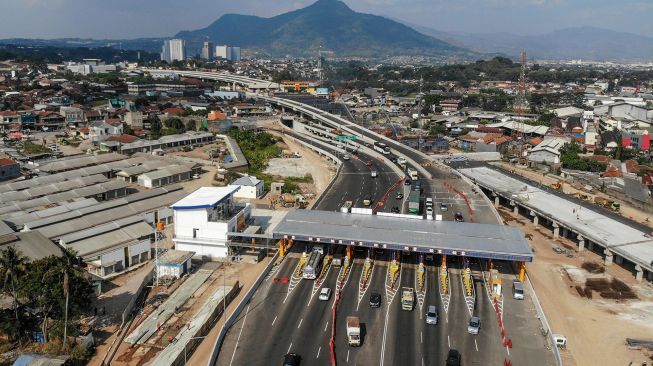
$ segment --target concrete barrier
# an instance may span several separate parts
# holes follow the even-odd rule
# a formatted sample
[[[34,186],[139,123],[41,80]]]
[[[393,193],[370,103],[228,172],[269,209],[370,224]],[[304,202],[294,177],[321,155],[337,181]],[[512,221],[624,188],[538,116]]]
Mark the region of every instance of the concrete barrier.
[[[526,281],[527,287],[531,294],[532,301],[535,306],[538,316],[543,328],[547,334],[547,339],[550,347],[551,347],[555,357],[556,366],[561,366],[563,365],[560,353],[557,347],[553,338],[553,334],[551,330],[548,322],[544,312],[538,299],[534,288],[532,284],[528,275],[526,275]]]
[[[247,292],[232,314],[225,320],[224,324],[221,328],[219,335],[214,345],[212,353],[207,366],[212,366],[216,364],[220,349],[227,332],[236,320],[272,268],[280,254],[277,252],[268,265],[264,269],[251,287]]]

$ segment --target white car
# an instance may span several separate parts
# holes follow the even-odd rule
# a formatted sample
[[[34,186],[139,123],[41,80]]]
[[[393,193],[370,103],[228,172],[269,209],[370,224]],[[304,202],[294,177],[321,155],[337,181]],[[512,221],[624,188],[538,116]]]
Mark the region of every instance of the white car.
[[[343,160],[350,160],[351,157],[348,155],[346,154],[342,156]]]
[[[331,293],[331,289],[325,287],[321,289],[318,299],[323,301],[327,301],[330,299]]]
[[[429,197],[427,197],[425,201],[425,206],[428,207],[432,207],[433,205],[433,198]]]
[[[432,218],[433,216],[433,208],[431,207],[426,207],[426,212],[427,218]]]

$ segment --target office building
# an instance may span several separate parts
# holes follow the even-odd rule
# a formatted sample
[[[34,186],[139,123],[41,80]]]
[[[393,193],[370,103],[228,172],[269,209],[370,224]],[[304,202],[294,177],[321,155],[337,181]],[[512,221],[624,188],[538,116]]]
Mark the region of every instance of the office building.
[[[169,62],[176,61],[183,61],[186,57],[186,51],[185,49],[186,45],[184,40],[178,39],[172,39],[170,40],[165,40],[162,49],[161,60]]]
[[[209,41],[204,41],[201,55],[202,59],[209,60],[213,60],[215,57],[215,47],[213,42]]]
[[[233,62],[241,60],[241,47],[236,47],[224,45],[220,45],[215,47],[216,51],[215,57],[224,59]]]

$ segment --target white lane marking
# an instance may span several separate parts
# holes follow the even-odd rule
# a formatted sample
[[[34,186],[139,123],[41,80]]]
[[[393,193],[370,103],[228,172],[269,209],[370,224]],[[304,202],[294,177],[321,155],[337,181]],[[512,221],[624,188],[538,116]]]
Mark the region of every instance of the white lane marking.
[[[349,354],[350,350],[347,351],[347,355],[346,362],[348,363],[349,358]]]
[[[447,335],[448,345],[449,348],[451,348],[450,337],[451,336]]]
[[[301,318],[297,328],[299,329],[300,328],[303,321],[303,317],[302,320]]]
[[[423,343],[423,333],[424,332],[420,331],[420,343]]]
[[[423,366],[424,366],[424,359],[422,355],[421,364]]]
[[[291,342],[288,348],[287,353],[289,353],[291,349],[292,346],[292,342]]]
[[[478,352],[478,348],[477,341],[478,340],[474,339],[476,351]]]
[[[509,348],[506,346],[506,350],[509,357],[510,355]]]
[[[320,353],[321,349],[321,346],[320,346],[317,353],[316,359],[319,358]]]
[[[325,325],[324,332],[328,331],[327,330],[328,324],[328,320]]]
[[[277,319],[277,317],[276,315],[272,323],[272,325],[273,327]]]
[[[249,305],[248,305],[245,316],[243,319],[243,323],[242,323],[241,327],[234,350],[232,357],[230,361],[230,365],[232,365],[234,360],[236,351],[238,348],[238,344],[241,337],[242,333],[247,317],[250,307]]]

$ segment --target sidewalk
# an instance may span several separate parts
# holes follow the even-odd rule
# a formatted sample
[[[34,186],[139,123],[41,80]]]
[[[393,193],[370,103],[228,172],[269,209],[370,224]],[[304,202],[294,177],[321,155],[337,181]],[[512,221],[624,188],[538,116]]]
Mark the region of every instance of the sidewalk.
[[[247,293],[262,271],[273,258],[269,257],[256,264],[251,266],[242,268],[232,280],[238,280],[241,287],[239,294],[235,297],[226,309],[226,314],[231,315]],[[193,352],[192,357],[188,359],[188,364],[201,366],[206,365],[209,361],[216,341],[223,323],[227,317],[223,315],[219,318],[217,322],[206,337]]]

